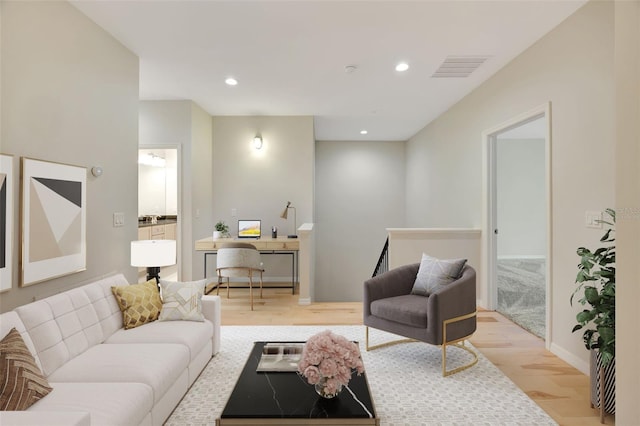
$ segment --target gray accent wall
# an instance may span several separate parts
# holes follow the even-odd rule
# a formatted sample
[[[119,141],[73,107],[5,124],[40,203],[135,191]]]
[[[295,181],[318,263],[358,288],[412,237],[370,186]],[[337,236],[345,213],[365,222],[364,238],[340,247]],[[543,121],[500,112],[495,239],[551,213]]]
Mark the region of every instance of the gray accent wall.
[[[551,301],[551,350],[575,365],[587,365],[589,352],[584,349],[579,333],[571,333],[579,306],[570,307],[568,301],[573,290],[577,263],[576,249],[581,246],[597,244],[602,230],[585,228],[584,222],[585,210],[601,210],[614,205],[615,174],[614,77],[614,2],[589,2],[471,93],[409,140],[407,147],[407,223],[408,227],[421,226],[481,227],[482,217],[482,132],[546,103],[551,102],[552,144],[552,208]],[[584,180],[597,174],[598,179],[591,179],[587,189]]]
[[[139,64],[135,55],[67,2],[0,2],[2,69],[1,82],[1,123],[0,152],[14,155],[14,183],[19,184],[20,156],[87,167],[87,262],[85,271],[22,288],[19,287],[20,269],[19,188],[15,188],[14,197],[10,202],[14,210],[15,225],[12,236],[14,257],[12,289],[0,295],[0,311],[5,312],[15,307],[80,285],[107,274],[123,272],[132,282],[136,282],[136,272],[130,265],[130,241],[137,238],[137,186],[138,88]],[[124,212],[126,224],[122,227],[113,228],[113,212]],[[98,178],[91,176],[90,168],[97,165],[104,169],[104,174]]]
[[[405,203],[404,178],[405,142],[321,141],[316,142],[316,253],[315,300],[320,302],[349,301],[362,301],[363,282],[371,276],[387,236],[386,228],[404,227]]]
[[[306,222],[313,222],[314,172],[315,163],[313,117],[309,116],[213,116],[213,223],[223,219],[228,225],[232,234],[237,235],[237,219],[261,219],[263,235],[270,236],[272,226],[277,226],[279,237],[294,233],[294,214],[291,209],[287,221],[279,217],[289,200],[296,209],[297,227]],[[291,279],[291,258],[281,255],[263,255],[262,260],[265,264],[265,280]],[[255,151],[252,142],[256,135],[263,137],[263,148]],[[194,237],[198,239],[211,236],[213,227]],[[236,215],[231,215],[234,208]]]

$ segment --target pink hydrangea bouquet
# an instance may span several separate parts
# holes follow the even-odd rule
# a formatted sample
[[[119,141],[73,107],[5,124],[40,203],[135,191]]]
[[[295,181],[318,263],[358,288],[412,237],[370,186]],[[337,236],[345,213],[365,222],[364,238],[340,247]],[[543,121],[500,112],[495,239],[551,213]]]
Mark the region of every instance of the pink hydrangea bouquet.
[[[349,381],[354,371],[359,375],[364,372],[364,367],[357,344],[331,332],[330,329],[310,337],[304,347],[301,359],[298,365],[298,371],[307,379],[308,383],[314,385],[319,394],[325,397],[334,397]]]

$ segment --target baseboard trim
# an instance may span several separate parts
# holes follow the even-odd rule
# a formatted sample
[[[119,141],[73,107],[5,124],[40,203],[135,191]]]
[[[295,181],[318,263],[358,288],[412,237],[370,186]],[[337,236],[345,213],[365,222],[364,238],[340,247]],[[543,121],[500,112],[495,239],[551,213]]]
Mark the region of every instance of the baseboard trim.
[[[589,362],[583,360],[554,343],[551,343],[549,351],[554,354],[580,371],[588,377],[590,373]]]
[[[299,305],[311,305],[311,299],[309,298],[299,298]]]

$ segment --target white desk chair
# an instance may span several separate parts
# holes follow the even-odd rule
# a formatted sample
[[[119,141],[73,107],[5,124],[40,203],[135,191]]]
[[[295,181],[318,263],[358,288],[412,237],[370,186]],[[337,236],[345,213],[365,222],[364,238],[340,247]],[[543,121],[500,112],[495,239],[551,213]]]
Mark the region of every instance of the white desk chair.
[[[260,252],[250,243],[227,243],[222,245],[217,253],[217,269],[218,281],[217,294],[218,294],[224,278],[226,278],[227,294],[227,298],[229,298],[229,282],[231,277],[243,277],[248,276],[249,280],[249,286],[251,310],[253,310],[253,279],[254,275],[259,275],[260,287],[260,298],[262,298],[263,278],[263,266],[260,257]]]

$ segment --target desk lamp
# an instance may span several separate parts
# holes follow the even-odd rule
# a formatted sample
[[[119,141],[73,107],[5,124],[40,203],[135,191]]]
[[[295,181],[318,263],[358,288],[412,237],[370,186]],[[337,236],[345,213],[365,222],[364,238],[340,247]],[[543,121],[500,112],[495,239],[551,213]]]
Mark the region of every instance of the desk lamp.
[[[158,284],[160,279],[159,275],[161,266],[168,266],[176,264],[176,240],[140,240],[131,242],[131,265],[135,267],[147,267],[147,281],[154,278]]]
[[[288,234],[288,238],[297,238],[297,234],[296,233],[297,227],[296,222],[297,224],[296,215],[296,208],[293,206],[291,206],[291,202],[289,200],[284,210],[280,216],[281,218],[286,219],[288,218],[288,210],[293,208],[294,212],[294,233],[289,235]]]

